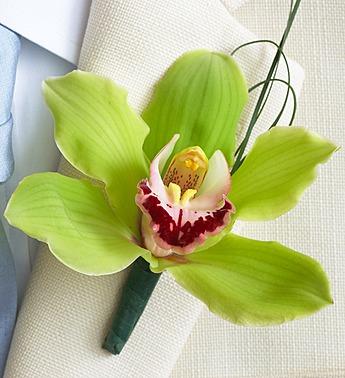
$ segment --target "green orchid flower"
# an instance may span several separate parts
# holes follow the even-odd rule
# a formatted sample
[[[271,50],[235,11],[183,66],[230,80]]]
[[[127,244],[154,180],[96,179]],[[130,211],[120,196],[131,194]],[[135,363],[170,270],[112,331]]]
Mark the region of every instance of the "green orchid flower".
[[[247,101],[247,87],[241,71],[233,59],[224,54],[198,50],[184,55],[176,61],[158,83],[151,100],[140,118],[128,104],[125,91],[111,81],[89,73],[75,71],[61,78],[47,80],[44,85],[45,98],[55,119],[55,134],[56,142],[64,157],[88,178],[80,179],[66,177],[58,173],[40,173],[24,178],[13,195],[5,212],[8,221],[32,237],[47,243],[51,251],[62,263],[79,272],[91,275],[104,275],[121,271],[141,256],[149,262],[153,272],[168,271],[180,285],[207,304],[211,311],[237,324],[266,325],[279,323],[310,314],[332,302],[327,276],[317,261],[278,243],[252,240],[230,233],[235,220],[256,221],[274,219],[294,208],[303,192],[315,178],[317,165],[326,161],[336,149],[332,143],[302,128],[292,127],[276,127],[258,137],[240,168],[230,177],[230,168],[234,159],[236,129],[241,112]]]

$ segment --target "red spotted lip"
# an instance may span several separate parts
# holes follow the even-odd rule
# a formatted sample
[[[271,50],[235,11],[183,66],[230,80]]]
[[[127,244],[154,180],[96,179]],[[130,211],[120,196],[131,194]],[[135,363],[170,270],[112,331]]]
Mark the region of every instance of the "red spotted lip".
[[[151,227],[154,234],[157,245],[164,249],[171,249],[181,254],[191,253],[197,246],[203,243],[208,236],[217,234],[225,228],[229,222],[231,213],[234,213],[235,209],[231,202],[224,198],[224,202],[219,208],[208,211],[198,211],[190,210],[162,202],[158,196],[152,190],[149,185],[148,180],[142,180],[138,185],[139,190],[136,202],[143,212],[145,216],[149,217]]]

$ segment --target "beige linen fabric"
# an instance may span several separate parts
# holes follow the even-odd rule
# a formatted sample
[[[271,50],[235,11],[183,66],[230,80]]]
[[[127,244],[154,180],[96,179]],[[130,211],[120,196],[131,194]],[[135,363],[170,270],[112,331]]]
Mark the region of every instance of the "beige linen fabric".
[[[68,269],[60,264],[43,245],[39,254],[19,317],[6,370],[6,377],[162,377],[169,376],[184,344],[203,307],[198,301],[180,289],[167,274],[162,277],[145,312],[123,352],[115,357],[102,350],[101,345],[118,299],[125,273],[104,277],[91,277],[83,276]],[[188,50],[198,48],[208,48],[229,52],[237,46],[256,37],[237,22],[229,13],[220,1],[196,0],[168,0],[163,2],[159,0],[94,0],[80,60],[80,67],[111,78],[128,89],[130,102],[140,111],[148,101],[153,85],[166,69],[179,55]],[[274,51],[266,46],[251,46],[237,55],[250,85],[262,80],[271,62]],[[264,131],[280,109],[285,93],[284,86],[277,86],[257,129]],[[303,71],[297,64],[290,62],[295,89],[299,92],[303,79]],[[255,101],[252,97],[241,122],[240,131],[241,136]],[[61,169],[67,174],[73,174],[70,167],[63,163]],[[291,109],[284,114],[285,121],[290,117]],[[184,363],[181,374],[187,374]]]
[[[221,1],[226,9],[230,12],[232,12],[236,10],[246,3],[249,0],[220,0]],[[219,0],[215,0],[215,1],[219,1]]]
[[[330,277],[335,304],[309,318],[270,328],[244,328],[231,325],[204,311],[196,325],[174,369],[173,378],[247,377],[264,378],[307,377],[315,378],[334,377],[345,377],[345,256],[344,251],[345,239],[344,224],[345,206],[344,192],[345,178],[344,173],[345,161],[344,148],[345,137],[344,118],[345,59],[344,28],[345,2],[341,0],[331,2],[302,0],[301,7],[287,44],[287,53],[297,59],[305,67],[306,78],[299,106],[297,122],[331,139],[342,148],[327,165],[320,167],[318,181],[307,191],[298,207],[274,222],[254,223],[246,225],[246,236],[268,240],[277,240],[317,258],[324,266]],[[288,4],[285,0],[250,1],[234,15],[249,28],[254,30],[263,37],[279,39],[281,27],[275,29],[272,25],[282,26],[285,21]]]

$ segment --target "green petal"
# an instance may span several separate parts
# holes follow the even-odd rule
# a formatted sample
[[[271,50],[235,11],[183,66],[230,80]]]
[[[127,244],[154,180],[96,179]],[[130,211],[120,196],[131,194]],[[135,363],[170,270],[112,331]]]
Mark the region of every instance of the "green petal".
[[[184,54],[174,63],[156,86],[152,100],[143,114],[143,118],[150,127],[150,132],[144,144],[144,149],[150,159],[155,156],[158,150],[168,142],[175,133],[182,134],[175,149],[179,151],[187,147],[197,145],[201,147],[209,158],[219,148],[231,164],[235,147],[235,134],[239,118],[247,99],[247,87],[243,76],[237,64],[232,58],[225,54],[203,50],[198,50]]]
[[[257,241],[230,234],[222,239],[218,244],[207,250],[185,256],[187,262],[173,266],[169,261],[167,267],[178,283],[195,296],[207,304],[210,310],[224,318],[238,324],[247,325],[266,325],[277,324],[311,314],[332,302],[327,277],[318,262],[275,242],[267,242]]]
[[[60,149],[69,162],[86,175],[104,182],[111,202],[119,216],[123,218],[132,231],[138,235],[138,210],[135,204],[136,185],[143,178],[147,177],[147,162],[142,150],[143,142],[148,132],[148,127],[142,120],[128,105],[126,92],[111,81],[93,74],[80,71],[75,71],[60,78],[46,80],[44,87],[45,97],[55,119],[55,138]]]
[[[253,147],[239,169],[232,177],[232,189],[229,197],[236,207],[236,215],[238,219],[247,220],[268,220],[276,218],[293,208],[297,203],[304,190],[313,182],[316,176],[316,166],[327,161],[337,147],[327,140],[302,128],[294,127],[276,127],[258,137]]]
[[[51,251],[62,263],[79,272],[91,275],[103,275],[117,272],[128,266],[139,256],[148,252],[131,242],[128,229],[118,220],[106,200],[102,190],[86,180],[78,180],[66,177],[56,173],[42,173],[30,176],[24,179],[13,194],[6,210],[5,215],[10,224],[20,229],[32,237],[48,244]]]

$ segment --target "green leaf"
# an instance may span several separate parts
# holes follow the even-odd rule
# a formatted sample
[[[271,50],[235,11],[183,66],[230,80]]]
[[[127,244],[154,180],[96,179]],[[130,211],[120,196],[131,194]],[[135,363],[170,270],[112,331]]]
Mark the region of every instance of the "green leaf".
[[[129,240],[131,236],[127,228],[116,216],[107,202],[102,190],[98,187],[94,186],[87,180],[78,180],[66,177],[56,173],[42,173],[27,177],[20,184],[12,196],[6,210],[5,215],[10,224],[20,229],[32,237],[48,244],[51,251],[60,261],[69,267],[81,273],[92,275],[103,275],[117,272],[127,267],[139,256],[149,253]]]
[[[226,236],[216,245],[207,250],[185,256],[185,261],[173,265],[172,260],[160,259],[180,285],[207,304],[211,311],[232,322],[244,325],[266,325],[277,324],[311,314],[332,302],[327,277],[318,262],[275,242],[267,242],[252,240],[232,234]]]
[[[147,176],[147,163],[142,148],[143,142],[148,132],[148,127],[142,120],[128,105],[126,92],[111,81],[93,74],[80,71],[75,71],[60,78],[47,80],[44,85],[44,92],[47,103],[55,119],[55,137],[58,146],[67,160],[79,170],[88,176],[104,182],[111,202],[119,216],[123,218],[132,231],[138,237],[138,210],[135,204],[136,185],[139,181]]]
[[[144,144],[144,149],[150,159],[155,156],[158,150],[168,142],[175,133],[182,134],[176,146],[176,152],[191,146],[197,145],[201,147],[209,158],[219,148],[231,164],[235,147],[235,134],[239,118],[247,99],[247,87],[243,76],[234,59],[225,54],[203,50],[197,50],[183,55],[170,67],[163,78],[158,82],[151,101],[143,114],[143,118],[150,127],[150,132]]]
[[[274,127],[269,131],[259,136],[251,150],[241,166],[232,177],[232,188],[229,197],[236,207],[236,218],[244,220],[268,220],[276,218],[293,208],[306,188],[313,182],[316,176],[316,166],[327,161],[337,147],[329,141],[302,128],[294,127]]]

